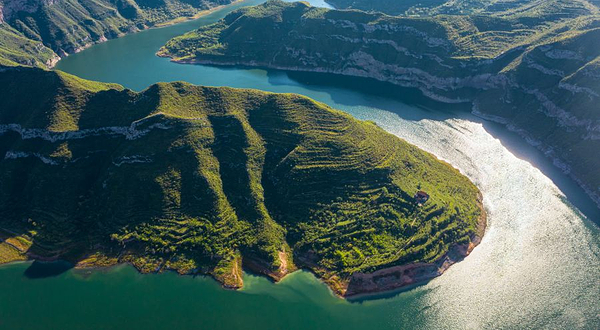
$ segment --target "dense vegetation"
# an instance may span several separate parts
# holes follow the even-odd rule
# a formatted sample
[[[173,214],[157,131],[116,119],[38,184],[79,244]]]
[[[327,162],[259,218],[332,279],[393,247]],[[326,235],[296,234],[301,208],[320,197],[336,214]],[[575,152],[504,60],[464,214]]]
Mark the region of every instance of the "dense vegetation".
[[[4,68],[0,74],[0,197],[0,230],[3,240],[13,245],[0,245],[0,259],[23,258],[23,253],[38,259],[64,258],[85,265],[106,265],[128,261],[142,271],[174,269],[182,273],[210,273],[226,285],[239,287],[241,264],[278,278],[300,265],[344,284],[354,272],[370,272],[386,267],[416,262],[433,262],[445,255],[452,246],[469,244],[481,231],[482,212],[477,189],[469,180],[446,163],[367,122],[358,121],[348,115],[302,96],[225,88],[198,87],[184,83],[157,83],[139,94],[116,85],[86,81],[61,72],[22,68]],[[427,191],[431,199],[421,207],[411,197],[420,189]]]
[[[160,50],[159,55],[172,57],[176,61],[234,65],[238,64],[340,74],[372,78],[408,87],[418,87],[427,96],[443,102],[472,102],[474,113],[506,124],[542,150],[566,172],[571,174],[600,205],[600,157],[589,157],[600,150],[600,112],[597,105],[600,101],[600,42],[600,13],[596,3],[583,0],[518,1],[451,1],[455,4],[463,4],[468,15],[436,15],[451,11],[451,6],[432,7],[421,11],[425,16],[391,16],[354,10],[331,10],[312,7],[305,3],[289,3],[274,1],[233,12],[220,21],[171,40]],[[353,4],[407,4],[411,1],[354,1]]]
[[[191,17],[204,10],[220,5],[229,4],[232,0],[201,0],[195,1],[175,0],[20,0],[0,0],[0,65],[26,65],[43,67],[52,66],[60,56],[64,56],[99,41],[117,37],[126,33],[162,24],[184,17]]]

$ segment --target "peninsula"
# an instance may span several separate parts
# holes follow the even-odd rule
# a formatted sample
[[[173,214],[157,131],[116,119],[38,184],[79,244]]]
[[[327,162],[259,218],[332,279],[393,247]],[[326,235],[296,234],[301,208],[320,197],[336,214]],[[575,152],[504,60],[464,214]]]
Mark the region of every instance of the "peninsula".
[[[299,268],[308,269],[326,282],[338,295],[345,296],[388,290],[437,276],[451,264],[466,256],[483,236],[485,221],[479,190],[453,167],[371,123],[362,121],[303,96],[227,88],[202,87],[180,82],[155,84],[138,94],[119,85],[87,81],[61,72],[22,67],[3,67],[0,71],[0,238],[0,262],[28,259],[43,260],[67,260],[80,267],[107,266],[127,262],[142,272],[176,271],[182,274],[209,274],[229,288],[242,287],[242,268],[278,279]]]

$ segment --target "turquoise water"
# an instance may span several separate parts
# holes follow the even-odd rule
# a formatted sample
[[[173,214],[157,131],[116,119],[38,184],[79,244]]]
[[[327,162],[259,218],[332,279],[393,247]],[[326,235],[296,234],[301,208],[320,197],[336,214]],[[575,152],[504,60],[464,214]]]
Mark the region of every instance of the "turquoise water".
[[[41,280],[31,280],[21,276],[26,264],[3,266],[0,276],[3,280],[0,286],[3,292],[10,292],[0,303],[0,328],[13,329],[113,329],[117,328],[148,329],[282,329],[302,329],[331,328],[364,329],[373,326],[384,329],[399,326],[391,315],[405,314],[410,321],[410,314],[419,314],[420,306],[411,306],[407,303],[422,296],[420,292],[411,292],[401,298],[404,303],[389,304],[384,300],[371,301],[360,304],[353,304],[332,296],[327,288],[310,274],[305,272],[294,273],[280,283],[274,285],[265,278],[245,275],[247,289],[237,292],[222,289],[215,281],[205,277],[183,277],[170,273],[154,275],[141,275],[130,266],[119,266],[107,272],[95,272],[88,274],[77,272],[69,272],[54,278]],[[415,326],[417,320],[411,320]]]
[[[175,64],[153,55],[169,38],[218,19],[228,12],[229,8],[197,20],[165,28],[145,31],[101,44],[60,61],[57,68],[90,79],[120,83],[133,90],[142,90],[154,82],[182,80],[197,84],[254,88],[277,92],[294,92],[309,96],[362,119],[374,120],[385,129],[449,162],[474,181],[483,192],[489,225],[482,243],[463,261],[451,267],[445,274],[426,284],[400,293],[382,295],[369,300],[350,302],[337,298],[309,272],[296,272],[275,285],[263,277],[245,275],[245,289],[237,292],[224,290],[212,279],[204,277],[182,277],[172,273],[142,276],[128,266],[93,272],[68,271],[54,277],[34,278],[23,275],[31,264],[21,263],[0,267],[0,329],[122,329],[126,328],[215,329],[506,329],[598,329],[600,325],[600,232],[594,223],[600,221],[599,211],[582,191],[537,151],[503,127],[483,121],[463,111],[445,106],[436,106],[434,111],[415,105],[426,103],[415,90],[396,89],[364,81],[331,76],[291,74],[285,72]],[[254,0],[236,6],[262,2]]]

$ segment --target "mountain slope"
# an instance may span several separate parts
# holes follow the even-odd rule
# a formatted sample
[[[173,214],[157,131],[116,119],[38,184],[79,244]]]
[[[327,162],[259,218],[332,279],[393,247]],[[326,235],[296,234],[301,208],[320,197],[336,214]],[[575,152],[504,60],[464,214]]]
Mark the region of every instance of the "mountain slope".
[[[221,21],[170,40],[157,54],[184,63],[194,62],[228,65],[246,65],[367,77],[407,87],[417,87],[428,97],[444,102],[473,102],[475,114],[504,123],[521,134],[555,160],[556,164],[572,175],[600,205],[600,159],[588,156],[600,150],[600,114],[597,105],[600,100],[600,81],[598,77],[600,18],[597,7],[580,1],[582,9],[571,16],[563,13],[564,6],[547,7],[547,3],[501,16],[476,16],[394,17],[379,13],[333,10],[311,7],[304,3],[286,3],[279,1],[270,1],[262,5],[233,12]]]
[[[355,9],[365,11],[373,11],[385,13],[389,15],[409,15],[430,16],[443,14],[460,15],[480,15],[502,17],[518,16],[525,17],[540,17],[549,13],[556,18],[572,17],[578,15],[584,15],[598,5],[598,0],[326,0],[337,9]]]
[[[408,283],[390,278],[384,285],[359,286],[354,275],[407,265],[419,272],[411,280],[436,276],[442,268],[466,255],[483,234],[483,213],[477,188],[448,164],[369,123],[357,121],[350,116],[302,96],[225,88],[198,87],[183,83],[155,84],[139,94],[117,86],[86,81],[63,73],[23,68],[5,68],[0,75],[0,168],[0,230],[8,240],[23,240],[29,256],[36,259],[67,259],[86,266],[130,262],[143,272],[174,269],[182,273],[209,273],[229,287],[241,287],[241,261],[248,268],[280,279],[296,266],[312,269],[342,295],[397,287]],[[412,196],[421,188],[432,196],[424,206],[418,206]]]
[[[231,0],[202,0],[196,1],[172,0],[9,0],[0,0],[0,60],[4,65],[15,64],[49,67],[53,66],[59,58],[78,51],[95,43],[120,36],[127,33],[166,23],[172,20],[184,17],[192,17],[201,12],[217,6],[229,4]]]

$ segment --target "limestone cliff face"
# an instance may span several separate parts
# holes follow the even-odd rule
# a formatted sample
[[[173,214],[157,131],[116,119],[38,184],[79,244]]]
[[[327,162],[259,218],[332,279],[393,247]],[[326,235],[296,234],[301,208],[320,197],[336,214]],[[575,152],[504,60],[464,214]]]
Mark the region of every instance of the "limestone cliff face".
[[[473,113],[506,124],[554,159],[555,163],[579,182],[600,205],[600,175],[596,169],[600,167],[600,159],[590,160],[589,154],[600,151],[600,114],[597,105],[600,100],[600,17],[597,7],[583,1],[578,11],[566,19],[567,6],[556,12],[543,12],[548,8],[532,7],[531,12],[506,18],[474,16],[392,17],[383,14],[333,10],[311,7],[305,4],[287,4],[280,1],[270,1],[263,5],[234,12],[218,23],[173,39],[162,48],[158,55],[171,56],[175,61],[226,64],[240,64],[303,71],[321,72],[371,78],[401,86],[418,88],[428,97],[443,102],[473,102]]]

